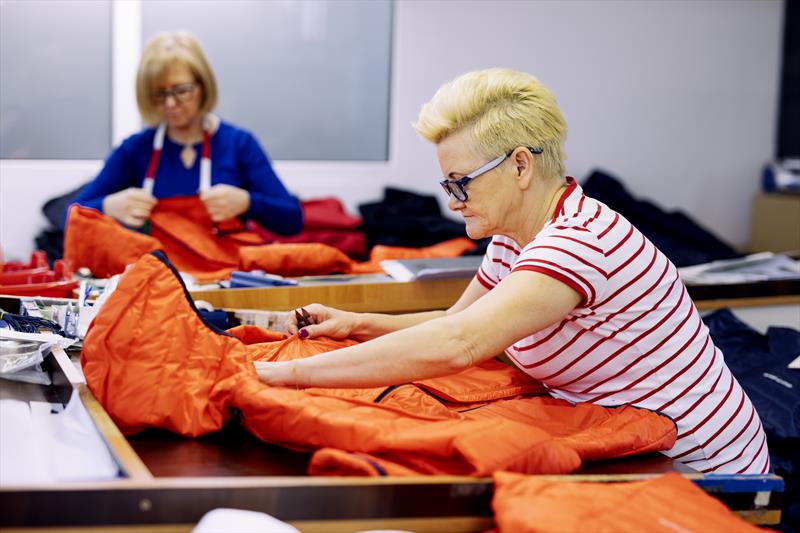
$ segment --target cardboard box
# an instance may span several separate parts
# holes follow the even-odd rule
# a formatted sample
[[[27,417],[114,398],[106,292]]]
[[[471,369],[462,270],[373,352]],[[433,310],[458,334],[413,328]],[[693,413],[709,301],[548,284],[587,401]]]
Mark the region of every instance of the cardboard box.
[[[750,250],[754,252],[762,251],[783,252],[800,250],[800,194],[771,194],[761,193],[754,198],[751,222],[751,235]]]

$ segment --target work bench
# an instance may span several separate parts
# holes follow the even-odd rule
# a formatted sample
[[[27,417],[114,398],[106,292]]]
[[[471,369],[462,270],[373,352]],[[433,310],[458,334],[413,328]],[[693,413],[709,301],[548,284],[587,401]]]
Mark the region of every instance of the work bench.
[[[309,532],[358,531],[368,529],[401,529],[417,531],[482,531],[493,527],[491,503],[493,488],[492,479],[449,476],[358,478],[312,477],[305,474],[309,455],[264,443],[243,430],[234,418],[221,432],[191,440],[166,432],[152,429],[126,438],[90,392],[76,369],[78,354],[55,349],[45,362],[54,384],[48,386],[17,383],[0,379],[0,398],[63,404],[79,401],[119,467],[118,477],[112,480],[0,486],[0,527],[4,531],[42,527],[52,531],[128,531],[132,528],[164,532],[189,531],[205,512],[215,508],[228,507],[265,512]],[[191,296],[224,308],[255,308],[285,311],[314,301],[354,311],[407,312],[446,308],[455,301],[469,280],[465,278],[409,282],[337,283],[295,287],[198,291]],[[590,463],[574,474],[548,477],[571,481],[619,482],[645,479],[669,472],[681,473],[750,522],[767,525],[779,523],[784,481],[776,475],[703,475],[658,453],[618,460]],[[779,294],[765,298],[786,298]],[[791,306],[797,297],[789,296]]]
[[[462,532],[485,531],[493,526],[491,503],[493,486],[491,478],[439,476],[359,478],[312,477],[305,474],[309,455],[264,443],[243,430],[234,420],[218,433],[191,440],[154,428],[129,437],[123,435],[77,375],[74,366],[78,360],[57,349],[45,361],[54,383],[48,387],[0,380],[0,398],[62,404],[79,401],[118,465],[118,477],[110,480],[0,486],[0,527],[4,532],[44,527],[46,531],[129,531],[133,528],[161,532],[188,532],[208,510],[223,507],[260,511],[291,523],[304,532],[358,531],[368,529],[400,529],[421,532],[435,531]],[[686,476],[750,522],[767,525],[779,523],[783,488],[782,478],[772,475],[743,476],[729,475],[704,475],[659,453],[587,464],[575,474],[547,477],[571,481],[617,482],[641,480],[673,471]]]
[[[194,290],[189,292],[194,299],[206,301],[217,308],[240,309],[257,309],[285,311],[315,302],[333,306],[347,311],[399,313],[444,309],[454,304],[470,282],[470,278],[449,278],[401,282],[375,276],[365,277],[363,282],[356,276],[327,276],[324,281],[306,285],[254,288]],[[700,311],[708,311],[725,307],[740,308],[800,305],[800,279],[720,285],[688,285],[687,290]]]

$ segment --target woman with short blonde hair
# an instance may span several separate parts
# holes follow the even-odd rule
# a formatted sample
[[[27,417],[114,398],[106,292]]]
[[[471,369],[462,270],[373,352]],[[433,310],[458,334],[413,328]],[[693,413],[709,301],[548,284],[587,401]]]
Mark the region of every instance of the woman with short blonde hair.
[[[300,360],[255,364],[262,380],[270,384],[321,387],[372,387],[401,384],[456,373],[504,352],[518,368],[543,383],[552,396],[574,403],[589,402],[605,406],[627,405],[658,412],[674,420],[678,439],[666,454],[703,472],[764,473],[771,468],[765,435],[754,407],[726,365],[671,262],[628,221],[602,203],[584,195],[580,185],[563,173],[566,124],[551,92],[532,76],[504,68],[471,72],[445,84],[422,109],[415,129],[435,145],[450,209],[463,217],[470,238],[493,237],[479,270],[457,302],[446,311],[399,315],[350,313],[315,304],[305,307],[308,318],[303,325],[290,313],[288,329],[302,338],[353,338],[367,342]]]
[[[485,157],[499,157],[509,146],[535,146],[543,148],[542,154],[537,160],[543,174],[559,178],[565,174],[565,154],[564,147],[567,131],[566,122],[551,91],[531,75],[510,69],[494,68],[471,72],[443,85],[428,103],[423,105],[414,127],[419,134],[431,143],[436,144],[456,131],[466,129]]]

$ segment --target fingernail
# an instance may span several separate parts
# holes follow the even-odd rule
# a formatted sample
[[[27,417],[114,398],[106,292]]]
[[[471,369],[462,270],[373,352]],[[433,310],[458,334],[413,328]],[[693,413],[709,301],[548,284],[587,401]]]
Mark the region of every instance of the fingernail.
[[[303,329],[301,329],[298,333],[299,338],[305,338],[309,335],[308,334],[307,330]]]

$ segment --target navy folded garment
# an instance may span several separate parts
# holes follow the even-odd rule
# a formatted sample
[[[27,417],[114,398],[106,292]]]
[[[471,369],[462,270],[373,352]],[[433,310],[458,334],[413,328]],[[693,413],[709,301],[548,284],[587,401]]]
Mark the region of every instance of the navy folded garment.
[[[585,195],[602,202],[626,218],[678,267],[706,263],[716,260],[740,257],[739,253],[681,211],[667,212],[651,202],[637,199],[627,190],[620,180],[600,170],[594,170],[582,185]]]
[[[772,470],[784,478],[786,484],[782,522],[784,532],[800,527],[800,370],[788,369],[788,364],[800,355],[800,331],[784,327],[770,327],[765,335],[754,330],[740,320],[727,308],[708,314],[703,318],[715,343],[722,351],[727,364],[748,395],[760,416],[768,441]]]

